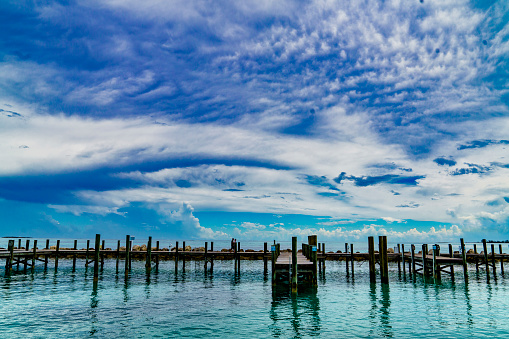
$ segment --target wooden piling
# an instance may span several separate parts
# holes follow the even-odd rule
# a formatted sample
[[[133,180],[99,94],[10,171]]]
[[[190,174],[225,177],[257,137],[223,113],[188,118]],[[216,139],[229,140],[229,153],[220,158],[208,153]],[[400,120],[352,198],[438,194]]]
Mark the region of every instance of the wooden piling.
[[[454,270],[454,265],[450,265],[451,279],[453,283],[455,281]],[[449,254],[450,258],[453,258],[454,256],[453,248],[452,244],[450,244],[448,245],[449,249]]]
[[[6,259],[6,263],[5,270],[6,275],[8,275],[11,273],[14,259],[14,240],[9,240],[8,245],[8,249],[9,255]]]
[[[322,267],[323,273],[325,273],[325,268],[326,256],[325,247],[325,243],[322,243],[322,257],[323,255],[322,262],[323,260]]]
[[[496,280],[496,270],[495,253],[495,249],[494,244],[491,244],[491,258],[493,271],[493,275]]]
[[[399,244],[397,244],[397,247],[399,256],[397,257],[398,269],[398,273],[401,273],[401,245]]]
[[[174,259],[175,269],[175,273],[177,273],[178,269],[179,252],[179,248],[178,246],[179,242],[177,240],[176,242],[175,255]]]
[[[75,272],[76,266],[76,260],[77,256],[76,253],[73,256],[73,261],[72,272]],[[77,240],[74,240],[74,244],[73,248],[76,252],[77,249]]]
[[[263,257],[264,269],[264,275],[267,274],[268,266],[267,250],[268,248],[267,242],[264,242],[264,253]]]
[[[240,257],[241,243],[239,242],[237,242],[237,248],[238,246],[237,254],[238,258],[237,259],[237,269],[240,274],[240,268],[241,264]]]
[[[93,279],[96,283],[98,280],[99,273],[100,255],[100,247],[101,243],[100,234],[96,234],[95,242],[94,259],[94,277]]]
[[[462,254],[463,267],[465,283],[468,279],[467,264],[466,258],[466,254],[464,240],[463,238],[460,238],[461,256]]]
[[[318,261],[318,271],[321,272],[322,266],[322,261],[320,258]],[[321,243],[318,243],[317,249],[318,253],[321,253]]]
[[[207,265],[208,261],[207,263],[208,246],[208,242],[205,242],[205,248],[204,246],[205,251],[204,256],[204,268],[206,272],[207,270]]]
[[[352,277],[354,274],[354,245],[352,244],[350,244],[351,259],[351,263]]]
[[[127,278],[129,273],[129,269],[130,253],[130,235],[126,235],[126,241],[125,260],[125,277]]]
[[[44,268],[46,271],[48,264],[48,262],[49,254],[45,254],[44,264]],[[50,240],[48,239],[46,239],[46,245],[45,249],[48,250],[50,249]]]
[[[504,273],[503,258],[501,255],[500,262],[500,266],[501,274],[504,275]],[[499,254],[502,255],[503,253],[502,246],[503,245],[499,244]]]
[[[148,238],[148,241],[146,253],[146,262],[145,266],[146,268],[146,272],[149,273],[151,272],[152,264],[152,257],[151,252],[152,242],[152,238],[150,235]]]
[[[410,252],[412,264],[412,268],[410,269],[410,273],[414,278],[415,280],[415,246],[413,243],[411,246],[410,244],[411,254]]]
[[[275,266],[277,258],[276,255],[276,246],[275,244],[271,246],[271,255],[272,273],[272,279],[271,279],[273,288],[275,285],[276,287],[276,271]]]
[[[297,293],[297,287],[298,283],[297,276],[298,265],[297,260],[297,250],[298,252],[297,243],[297,237],[292,237],[292,254],[291,283],[291,287],[292,293]]]
[[[348,243],[345,243],[345,258],[346,268],[346,273],[348,277],[349,275],[349,258],[346,254],[348,254]]]
[[[118,275],[119,269],[120,253],[120,241],[119,239],[117,243],[116,258],[116,272]]]
[[[57,271],[58,267],[59,254],[60,244],[60,240],[57,240],[56,246],[55,259],[55,272]]]
[[[28,259],[26,256],[24,259],[24,265],[23,269],[26,274],[27,269],[28,261],[27,263]],[[28,238],[26,241],[25,250],[28,251],[29,249],[30,244],[30,240]]]
[[[385,236],[379,236],[379,257],[380,265],[381,283],[386,284],[390,283],[389,282],[388,273],[388,266],[387,245],[387,237]]]
[[[441,280],[441,275],[440,266],[436,258],[440,256],[440,248],[438,244],[436,244],[432,246],[433,252],[433,277],[436,282]]]
[[[403,270],[403,275],[406,276],[405,258],[405,248],[404,244],[401,244],[401,258]]]
[[[185,254],[186,250],[185,240],[184,242],[183,240],[182,260],[182,268],[183,272],[185,272],[186,258]]]
[[[428,245],[424,244],[423,243],[421,252],[422,256],[422,269],[423,277],[427,277],[428,275],[426,261],[426,256],[428,251],[427,246]]]
[[[375,272],[376,267],[375,254],[374,241],[374,237],[370,236],[369,238],[368,236],[368,247],[369,267],[370,283],[376,283],[376,270]]]
[[[21,249],[21,244],[22,240],[20,239],[18,239],[18,250]],[[20,262],[21,261],[17,260],[17,270],[19,270]]]
[[[483,248],[484,254],[484,259],[486,274],[487,278],[487,282],[491,281],[490,280],[489,271],[489,265],[487,249],[486,239],[482,239]]]
[[[480,272],[479,271],[479,263],[477,255],[475,257],[475,261],[476,273]],[[475,243],[473,246],[474,254],[478,254],[477,250],[477,246]]]
[[[100,265],[101,270],[103,270],[104,264],[104,252],[103,252],[105,249],[105,240],[103,240],[102,243],[102,245],[100,249],[101,250],[100,255],[100,259],[101,267]]]
[[[87,240],[86,249],[85,260],[86,258],[85,265],[87,268],[89,265],[89,259],[88,261],[89,256],[90,240]]]
[[[33,248],[32,259],[31,269],[33,273],[35,270],[35,263],[37,255],[37,240],[34,240]]]
[[[158,272],[159,266],[159,255],[160,257],[159,253],[155,256],[155,266],[156,272]],[[160,250],[160,241],[157,241],[156,244],[156,250],[158,253]]]

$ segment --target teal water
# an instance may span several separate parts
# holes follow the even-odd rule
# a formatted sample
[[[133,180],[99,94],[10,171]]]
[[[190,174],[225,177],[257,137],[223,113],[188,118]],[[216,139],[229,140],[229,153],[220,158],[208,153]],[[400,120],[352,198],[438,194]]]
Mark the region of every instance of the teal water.
[[[123,272],[115,273],[115,260],[107,260],[98,282],[94,284],[91,269],[85,270],[83,261],[78,260],[78,268],[73,274],[70,261],[60,259],[58,273],[50,266],[46,272],[39,266],[34,274],[13,273],[10,277],[0,277],[0,332],[2,338],[135,338],[306,338],[310,337],[331,338],[417,338],[509,337],[509,276],[503,277],[497,270],[497,279],[487,284],[483,270],[478,274],[470,267],[468,284],[464,282],[461,269],[457,271],[455,284],[446,276],[439,285],[418,277],[414,280],[397,272],[397,265],[390,265],[390,286],[370,285],[367,263],[356,263],[354,277],[350,269],[348,276],[344,262],[328,262],[325,275],[320,276],[317,288],[301,288],[296,296],[292,296],[285,285],[273,291],[270,280],[263,273],[263,263],[259,261],[242,261],[241,271],[236,275],[232,261],[215,261],[213,273],[204,273],[202,260],[187,262],[185,273],[181,268],[175,273],[173,261],[161,262],[159,272],[146,275],[143,262],[133,262],[133,270],[126,281]]]

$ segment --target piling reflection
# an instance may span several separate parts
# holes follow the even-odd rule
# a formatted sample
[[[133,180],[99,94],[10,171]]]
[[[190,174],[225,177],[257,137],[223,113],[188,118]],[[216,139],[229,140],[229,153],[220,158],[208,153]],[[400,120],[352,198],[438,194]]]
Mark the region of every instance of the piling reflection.
[[[380,291],[380,296],[377,297],[377,284],[370,284],[370,288],[369,292],[370,296],[371,306],[369,314],[371,325],[369,336],[380,336],[390,338],[394,337],[394,333],[390,316],[390,308],[391,304],[390,295],[390,288],[388,284],[383,284],[379,285]],[[380,333],[374,333],[375,329],[379,329]]]
[[[273,288],[271,308],[269,312],[269,316],[272,321],[270,328],[273,337],[288,337],[297,338],[311,336],[319,336],[321,331],[320,306],[319,299],[317,296],[317,289],[312,287],[303,287],[299,286],[299,294],[292,294],[289,290],[288,286],[277,286]],[[291,327],[291,333],[284,333]],[[288,322],[292,325],[288,328]]]
[[[98,291],[98,282],[94,280],[90,301],[90,324],[91,328],[89,332],[90,336],[96,334],[98,330],[97,328],[98,318],[96,308],[97,308],[99,304]]]

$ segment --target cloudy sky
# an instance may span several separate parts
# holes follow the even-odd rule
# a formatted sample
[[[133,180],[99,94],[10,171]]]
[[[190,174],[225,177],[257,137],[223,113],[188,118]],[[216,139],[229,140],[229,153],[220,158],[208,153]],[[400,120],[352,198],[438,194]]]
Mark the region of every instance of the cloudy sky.
[[[4,0],[0,2],[0,229],[2,235],[89,237],[97,232],[118,239],[128,233],[143,237],[195,239],[279,239],[316,233],[324,240],[365,240],[368,235],[386,234],[392,239],[509,239],[509,3],[505,1],[427,0],[292,0],[72,0],[60,1]]]

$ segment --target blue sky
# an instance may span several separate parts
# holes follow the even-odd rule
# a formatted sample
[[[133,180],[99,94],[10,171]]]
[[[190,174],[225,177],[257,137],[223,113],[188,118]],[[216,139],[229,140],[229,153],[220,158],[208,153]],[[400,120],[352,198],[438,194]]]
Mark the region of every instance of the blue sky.
[[[347,0],[343,1],[109,0],[39,1],[1,1],[0,7],[0,233],[4,235],[86,237],[98,232],[119,239],[126,233],[161,238],[202,239],[279,239],[316,233],[325,240],[363,240],[369,235],[385,234],[393,239],[426,240],[509,238],[509,95],[508,91],[509,5],[506,1],[423,0],[407,1]]]

